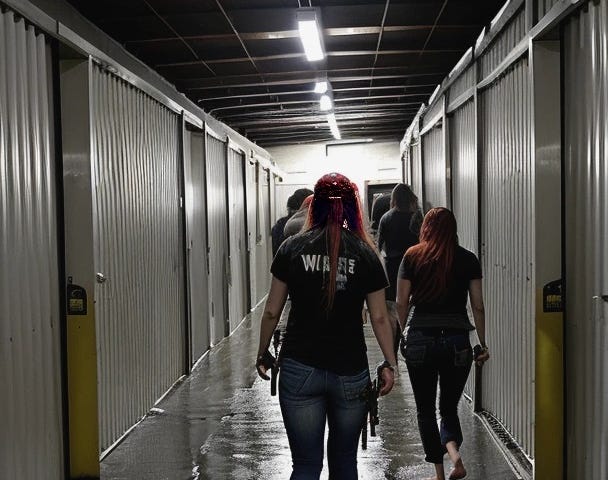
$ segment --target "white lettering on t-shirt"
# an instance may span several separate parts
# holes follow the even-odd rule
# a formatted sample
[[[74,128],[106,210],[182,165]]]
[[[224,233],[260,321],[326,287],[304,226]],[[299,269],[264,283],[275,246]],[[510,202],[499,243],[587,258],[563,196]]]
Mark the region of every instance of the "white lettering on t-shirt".
[[[318,272],[322,271],[327,272],[330,270],[330,260],[327,255],[309,254],[302,254],[301,257],[305,271],[308,272]],[[339,282],[346,282],[346,274],[354,275],[355,271],[355,260],[344,257],[338,257],[338,269]]]

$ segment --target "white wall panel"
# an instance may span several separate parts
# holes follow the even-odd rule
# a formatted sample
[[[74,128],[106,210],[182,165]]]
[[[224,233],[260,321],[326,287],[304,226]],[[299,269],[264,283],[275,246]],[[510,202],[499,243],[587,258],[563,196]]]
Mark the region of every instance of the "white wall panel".
[[[229,148],[228,155],[228,194],[229,198],[228,207],[229,216],[230,270],[229,297],[229,311],[230,331],[234,330],[247,313],[248,290],[247,267],[247,250],[245,198],[244,155],[240,152]]]
[[[63,478],[63,469],[60,349],[60,317],[56,212],[55,168],[53,137],[53,117],[50,75],[50,49],[45,43],[45,37],[9,11],[0,14],[0,312],[0,384],[3,390],[0,400],[0,410],[4,415],[0,436],[0,477],[8,479]]]
[[[258,213],[259,217],[258,224],[259,228],[258,233],[258,238],[256,244],[256,283],[258,290],[258,302],[267,294],[269,286],[270,272],[270,267],[272,259],[270,231],[272,225],[270,222],[270,197],[269,193],[270,183],[270,176],[267,170],[264,170],[258,163]]]
[[[480,95],[482,135],[482,250],[481,255],[484,283],[488,344],[492,351],[492,359],[484,368],[483,406],[499,420],[530,456],[534,456],[534,368],[535,364],[534,291],[534,212],[531,152],[531,105],[527,58],[519,62]]]
[[[447,171],[444,150],[444,138],[443,125],[433,128],[422,136],[423,193],[423,209],[425,212],[434,207],[444,207],[448,206],[446,182]]]
[[[567,429],[568,479],[608,478],[608,357],[608,297],[601,297],[608,295],[608,143],[608,0],[591,2],[566,23],[564,42],[565,181],[566,309]]]
[[[256,246],[257,240],[257,215],[258,201],[256,175],[257,166],[246,159],[245,165],[247,216],[248,223],[247,242],[249,269],[249,289],[252,309],[258,304],[260,296],[258,292],[256,268],[257,262],[256,258],[257,252]]]
[[[100,427],[100,449],[105,450],[145,413],[182,374],[184,330],[183,260],[180,219],[178,117],[142,92],[94,65],[92,80],[92,114],[95,205],[95,269],[108,280],[97,284],[95,292],[98,351]]]
[[[217,343],[229,333],[228,318],[228,295],[227,291],[228,271],[228,232],[226,203],[228,199],[227,194],[227,144],[208,134],[206,136],[207,218],[209,262],[209,279],[211,308],[211,340],[213,344]]]
[[[476,253],[478,249],[478,185],[476,131],[476,113],[475,102],[471,100],[453,113],[449,120],[450,136],[453,210],[458,223],[458,233],[460,245]]]
[[[207,246],[206,237],[207,231],[205,201],[206,196],[205,173],[205,135],[201,133],[192,133],[187,135],[191,141],[185,143],[190,145],[189,154],[190,174],[187,179],[187,185],[190,190],[187,194],[187,210],[189,226],[189,268],[191,297],[191,362],[195,363],[210,346],[210,324],[208,289],[207,254]]]
[[[484,52],[479,60],[480,76],[480,81],[487,76],[503,61],[515,46],[523,39],[526,34],[526,23],[525,10],[522,8],[510,21],[504,30],[494,39],[492,43]]]
[[[411,185],[412,189],[422,203],[423,186],[422,175],[422,152],[421,154],[422,141],[419,137],[413,141],[410,147],[411,153],[411,164],[412,176]]]

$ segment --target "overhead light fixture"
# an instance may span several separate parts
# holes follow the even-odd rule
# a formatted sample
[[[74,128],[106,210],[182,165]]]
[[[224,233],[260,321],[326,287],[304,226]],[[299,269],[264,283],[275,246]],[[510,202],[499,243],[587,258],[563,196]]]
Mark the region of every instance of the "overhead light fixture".
[[[339,140],[342,138],[341,137],[334,113],[330,113],[328,114],[327,115],[327,119],[331,132],[335,139]]]
[[[315,83],[314,93],[321,94],[323,94],[327,92],[328,88],[328,82],[326,81],[320,81]]]
[[[320,97],[320,107],[321,111],[328,111],[332,109],[333,107],[333,103],[329,95],[325,94]]]
[[[306,56],[309,61],[318,61],[323,59],[325,55],[324,54],[321,42],[321,37],[319,24],[317,20],[316,10],[314,8],[310,9],[297,9],[297,18],[299,34],[305,51]]]

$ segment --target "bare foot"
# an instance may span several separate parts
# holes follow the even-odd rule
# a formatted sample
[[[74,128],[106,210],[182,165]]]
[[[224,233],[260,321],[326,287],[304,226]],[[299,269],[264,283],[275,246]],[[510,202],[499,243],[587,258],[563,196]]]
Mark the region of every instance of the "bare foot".
[[[453,470],[451,471],[449,476],[449,480],[457,480],[465,478],[467,473],[462,461],[462,459],[458,459],[454,466]]]

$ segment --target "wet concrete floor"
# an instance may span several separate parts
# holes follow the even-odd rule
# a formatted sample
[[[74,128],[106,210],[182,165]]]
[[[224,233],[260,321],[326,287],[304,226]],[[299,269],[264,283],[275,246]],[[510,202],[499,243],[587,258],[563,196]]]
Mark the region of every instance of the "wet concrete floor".
[[[106,480],[256,479],[271,480],[288,479],[291,471],[291,458],[277,397],[271,397],[269,383],[257,378],[254,366],[261,312],[260,308],[243,322],[234,334],[213,348],[190,375],[147,416],[101,463],[101,479]],[[368,449],[359,451],[359,478],[364,480],[397,479],[423,479],[433,476],[433,467],[425,462],[416,423],[415,403],[406,371],[402,363],[402,372],[392,393],[380,400],[380,422],[376,437],[368,438]],[[467,401],[463,400],[460,407],[465,441],[461,449],[470,480],[513,480],[517,478],[478,417],[473,414]],[[374,366],[382,360],[369,323],[365,328],[369,352],[370,365]],[[326,465],[320,478],[327,479]]]

